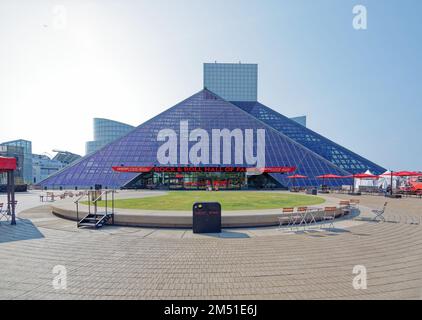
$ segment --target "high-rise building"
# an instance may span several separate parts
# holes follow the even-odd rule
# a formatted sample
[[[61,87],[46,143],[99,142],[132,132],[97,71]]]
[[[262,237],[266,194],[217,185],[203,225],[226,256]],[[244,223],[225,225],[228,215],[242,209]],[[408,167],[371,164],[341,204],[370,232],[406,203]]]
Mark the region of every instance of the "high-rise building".
[[[257,101],[258,68],[258,64],[246,64],[240,63],[236,64],[224,63],[204,63],[204,75],[203,82],[205,88],[228,101]]]
[[[92,153],[100,149],[111,142],[123,136],[135,128],[133,126],[112,120],[100,118],[94,118],[93,121],[94,140],[86,142],[86,154]]]
[[[68,165],[76,161],[81,158],[81,156],[68,151],[54,150],[52,151],[57,153],[56,154],[53,158],[52,160],[55,160],[60,162],[64,165]]]
[[[17,140],[10,141],[6,142],[0,144],[3,146],[11,146],[18,147],[22,148],[23,152],[23,160],[22,171],[23,179],[25,184],[31,184],[32,182],[32,145],[31,141],[23,140],[24,139],[19,139]]]
[[[32,162],[33,164],[33,174],[32,183],[36,184],[47,178],[54,173],[65,167],[65,164],[57,160],[52,159],[46,155],[41,155],[33,154]]]
[[[13,157],[17,159],[17,169],[15,173],[15,181],[17,185],[21,185],[26,184],[30,185],[38,183],[54,173],[81,158],[81,156],[65,151],[56,151],[57,153],[53,159],[46,155],[32,154],[32,143],[33,142],[21,139],[0,143],[0,156]],[[0,176],[0,184],[6,184],[5,176]]]

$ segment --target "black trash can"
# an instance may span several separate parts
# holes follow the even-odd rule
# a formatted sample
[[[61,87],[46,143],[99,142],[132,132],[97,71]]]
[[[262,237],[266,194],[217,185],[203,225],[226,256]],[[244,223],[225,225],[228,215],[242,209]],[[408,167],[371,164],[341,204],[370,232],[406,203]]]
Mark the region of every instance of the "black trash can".
[[[309,188],[311,189],[307,189],[306,194],[313,195],[317,195],[318,192],[316,188]]]
[[[195,203],[193,206],[193,233],[221,233],[221,207],[220,203],[214,202],[203,202],[199,203]]]

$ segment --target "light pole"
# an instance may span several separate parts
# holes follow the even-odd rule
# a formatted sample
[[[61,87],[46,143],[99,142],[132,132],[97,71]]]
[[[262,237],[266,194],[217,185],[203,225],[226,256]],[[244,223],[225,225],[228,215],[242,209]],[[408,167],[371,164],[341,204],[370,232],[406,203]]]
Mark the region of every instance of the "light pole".
[[[393,194],[393,171],[391,171],[390,174],[390,195],[392,198]]]

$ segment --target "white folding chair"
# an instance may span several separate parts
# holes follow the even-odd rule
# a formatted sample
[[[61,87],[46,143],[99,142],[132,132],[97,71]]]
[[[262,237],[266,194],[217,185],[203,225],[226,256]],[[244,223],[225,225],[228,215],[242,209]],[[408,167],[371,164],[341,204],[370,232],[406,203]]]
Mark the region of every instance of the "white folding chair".
[[[9,221],[9,217],[7,208],[4,208],[4,203],[0,203],[0,221],[5,220],[5,221]]]
[[[351,207],[350,201],[344,200],[343,200],[339,202],[339,206],[341,211],[341,215],[342,217],[350,213],[352,208]]]
[[[304,212],[296,211],[298,212],[295,212],[291,213],[290,218],[291,216],[290,223],[290,229],[292,230],[296,228],[298,231],[302,224],[303,216],[304,216]]]
[[[290,215],[288,214],[283,214],[282,216],[278,217],[279,221],[279,229],[280,229],[285,225],[289,226],[291,219]]]
[[[336,217],[336,213],[337,209],[336,207],[326,207],[324,208],[323,219],[323,224],[328,224],[328,229],[334,228],[334,221]]]
[[[358,199],[352,199],[348,202],[350,203],[350,207],[352,210],[356,210],[359,209],[360,200]]]
[[[385,202],[384,207],[383,205],[382,209],[378,209],[372,210],[372,213],[376,216],[372,219],[375,221],[379,220],[385,222],[386,220],[384,216],[384,215],[388,202]]]
[[[291,227],[292,223],[293,223],[294,209],[295,208],[283,208],[282,211],[283,214],[280,218],[279,216],[280,227],[279,225],[280,230],[281,228],[287,220],[287,227]]]
[[[311,223],[316,223],[316,221],[314,216],[311,211],[311,210],[306,207],[299,207],[298,209],[298,213],[300,213],[302,217],[300,223],[298,227],[301,227],[303,224],[303,226],[305,230],[307,226],[313,224]],[[309,220],[308,222],[308,218],[309,216]]]

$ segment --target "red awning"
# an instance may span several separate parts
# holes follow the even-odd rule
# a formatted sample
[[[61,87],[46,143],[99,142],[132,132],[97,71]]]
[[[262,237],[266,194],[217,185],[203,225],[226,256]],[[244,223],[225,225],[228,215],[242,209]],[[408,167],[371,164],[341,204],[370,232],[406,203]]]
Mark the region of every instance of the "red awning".
[[[17,162],[15,158],[4,157],[0,157],[0,172],[3,172],[16,170],[17,166]]]
[[[269,173],[290,173],[295,171],[297,167],[270,167],[258,168],[236,167],[216,167],[212,166],[208,167],[190,167],[178,166],[180,167],[172,166],[170,167],[162,166],[114,166],[113,165],[112,170],[116,172],[133,173],[145,173],[153,171],[156,172],[174,172],[178,173],[199,172],[239,172],[237,173],[246,172]]]

